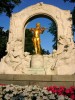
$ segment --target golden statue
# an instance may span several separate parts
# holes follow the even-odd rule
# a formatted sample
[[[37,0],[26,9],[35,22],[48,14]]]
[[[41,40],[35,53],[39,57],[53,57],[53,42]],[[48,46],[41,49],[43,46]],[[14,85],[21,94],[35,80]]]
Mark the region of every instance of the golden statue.
[[[46,28],[40,26],[40,23],[37,23],[36,26],[36,28],[31,28],[30,31],[33,32],[33,36],[32,39],[35,50],[36,55],[37,54],[40,54],[41,53],[40,42],[40,34],[42,34]]]

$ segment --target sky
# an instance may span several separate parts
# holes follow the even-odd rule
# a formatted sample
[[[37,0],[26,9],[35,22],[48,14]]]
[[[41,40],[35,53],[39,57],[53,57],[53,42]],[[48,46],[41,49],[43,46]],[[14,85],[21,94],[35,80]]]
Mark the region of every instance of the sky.
[[[65,4],[63,0],[22,0],[22,3],[15,7],[13,11],[13,13],[16,13],[26,8],[27,7],[28,7],[37,3],[42,2],[48,4],[53,5],[60,8],[61,9],[65,10],[69,10],[72,11],[75,5],[74,3],[72,3],[66,2]],[[52,42],[53,37],[49,32],[48,34],[48,30],[44,30],[46,31],[41,35],[41,45],[45,50],[49,50],[51,53],[53,49],[52,46],[53,43]],[[48,19],[46,18],[37,18],[33,20],[33,21],[28,24],[27,28],[32,28],[30,27],[34,28],[37,22],[40,22],[41,24],[41,26],[48,27],[50,26],[48,25],[52,22]],[[9,16],[8,18],[5,14],[1,14],[0,17],[0,26],[4,27],[4,30],[10,29],[10,21]]]

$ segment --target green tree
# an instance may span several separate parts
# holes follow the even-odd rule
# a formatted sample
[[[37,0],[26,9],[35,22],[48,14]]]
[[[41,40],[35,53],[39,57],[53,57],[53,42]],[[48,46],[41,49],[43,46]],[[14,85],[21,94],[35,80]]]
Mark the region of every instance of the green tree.
[[[9,17],[11,16],[11,12],[12,13],[15,6],[21,3],[21,0],[0,0],[0,14],[4,13]],[[6,45],[8,40],[9,30],[6,31],[6,33],[3,29],[3,27],[0,27],[0,60],[5,54],[6,56],[6,50],[5,52],[6,48]]]
[[[75,7],[74,7],[71,13],[72,15],[72,19],[73,23],[72,27],[73,31],[73,36],[75,33]],[[75,3],[75,0],[63,0],[66,2]],[[74,41],[75,43],[75,40]]]
[[[67,1],[73,3],[75,2],[75,0],[64,0],[66,3]]]
[[[50,54],[49,50],[45,51],[47,50],[41,48],[41,54],[48,55]]]
[[[33,34],[30,30],[29,32],[29,29],[26,29],[25,34],[25,46],[24,51],[26,52],[30,52],[30,54],[34,54],[34,48],[32,40]]]
[[[72,16],[73,24],[73,32],[75,32],[75,6],[72,12]]]
[[[20,3],[21,3],[21,0],[0,0],[0,14],[5,13],[6,13],[6,15],[10,17],[12,12],[13,12],[14,7]]]
[[[53,49],[56,49],[57,51],[57,28],[56,24],[52,21],[49,28],[48,32],[49,32],[54,36],[53,39]]]
[[[4,56],[5,56],[7,52],[6,51],[6,46],[8,39],[9,31],[7,29],[6,33],[3,29],[3,27],[0,27],[0,59]]]

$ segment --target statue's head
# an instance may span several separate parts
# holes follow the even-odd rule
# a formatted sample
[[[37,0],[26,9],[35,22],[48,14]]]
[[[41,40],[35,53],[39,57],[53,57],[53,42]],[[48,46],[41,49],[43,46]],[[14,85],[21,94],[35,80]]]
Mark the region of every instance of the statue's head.
[[[36,27],[40,27],[40,23],[38,23],[37,22]]]

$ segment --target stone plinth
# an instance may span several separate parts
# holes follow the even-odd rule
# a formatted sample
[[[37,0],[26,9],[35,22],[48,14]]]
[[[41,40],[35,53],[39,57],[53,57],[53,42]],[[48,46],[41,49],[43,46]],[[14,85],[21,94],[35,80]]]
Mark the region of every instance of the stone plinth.
[[[39,69],[40,68],[44,68],[44,59],[42,55],[36,54],[38,55],[32,55],[31,60],[31,68],[35,68],[33,69],[37,68]]]
[[[21,74],[23,75],[19,74],[15,75],[13,74],[7,75],[9,74],[3,75],[4,74],[0,75],[0,83],[3,84],[8,84],[21,85],[21,86],[24,85],[22,86],[29,85],[37,85],[37,84],[42,87],[47,86],[56,86],[54,85],[58,86],[62,86],[62,85],[68,88],[71,86],[75,86],[75,75],[25,75]]]

